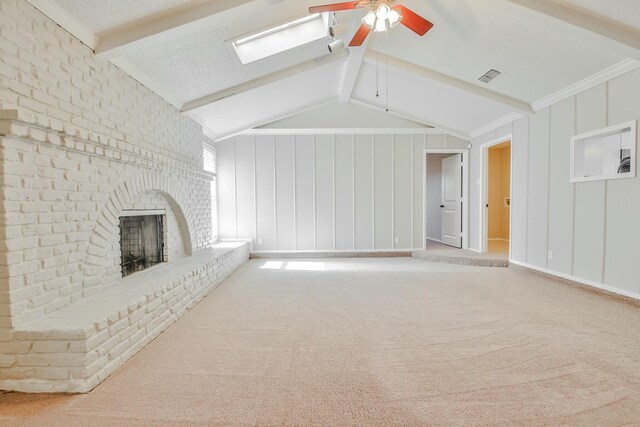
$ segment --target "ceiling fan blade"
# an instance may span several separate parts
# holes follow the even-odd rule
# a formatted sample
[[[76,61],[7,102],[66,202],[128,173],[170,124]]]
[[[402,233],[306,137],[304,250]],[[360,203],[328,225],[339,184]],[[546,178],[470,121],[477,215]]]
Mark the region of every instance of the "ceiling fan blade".
[[[422,36],[432,28],[433,24],[419,15],[415,13],[409,9],[401,5],[396,5],[392,7],[401,14],[402,18],[400,22],[405,26],[419,35]]]
[[[361,46],[364,41],[371,31],[372,30],[363,24],[360,27],[354,36],[349,45],[350,46]]]
[[[309,13],[317,13],[337,11],[345,10],[349,10],[364,6],[368,4],[368,2],[360,0],[361,1],[352,1],[332,4],[309,7]]]

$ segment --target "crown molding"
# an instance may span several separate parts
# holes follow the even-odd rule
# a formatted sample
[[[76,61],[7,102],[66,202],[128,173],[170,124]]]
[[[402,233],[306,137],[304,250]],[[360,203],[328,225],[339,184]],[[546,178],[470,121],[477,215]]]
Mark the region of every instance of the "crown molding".
[[[94,51],[98,45],[99,39],[95,34],[69,14],[54,1],[48,0],[27,0],[31,5],[47,16],[56,23]]]
[[[470,135],[472,138],[476,138],[498,128],[511,123],[525,116],[519,113],[514,112],[486,125],[471,132]]]
[[[194,111],[186,113],[181,114],[193,120],[201,126],[204,137],[205,136],[215,142],[217,135],[212,129],[207,126],[206,121],[201,115]]]
[[[532,103],[532,107],[535,112],[550,106],[556,103],[599,85],[627,73],[636,69],[640,68],[640,61],[633,59],[628,59],[621,62],[580,81],[550,95]]]
[[[346,135],[377,135],[398,134],[408,135],[415,134],[417,135],[422,134],[448,134],[448,132],[434,128],[296,128],[261,128],[257,129],[253,128],[240,132],[239,135]]]

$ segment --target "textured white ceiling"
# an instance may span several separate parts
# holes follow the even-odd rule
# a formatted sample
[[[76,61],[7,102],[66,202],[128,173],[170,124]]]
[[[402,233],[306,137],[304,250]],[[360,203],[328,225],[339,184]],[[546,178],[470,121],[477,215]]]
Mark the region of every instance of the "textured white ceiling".
[[[376,34],[369,46],[387,54],[530,103],[566,87],[626,59],[620,55],[562,33],[550,27],[541,26],[539,21],[532,21],[496,6],[493,1],[463,0],[443,0],[411,1],[407,0],[405,4],[434,23],[434,28],[423,37],[419,37],[402,26],[389,32]],[[492,67],[505,73],[488,85],[476,80]]]
[[[487,124],[497,120],[513,112],[512,108],[484,97],[467,92],[461,89],[420,76],[390,67],[389,72],[389,110],[442,129],[468,135],[473,131]],[[386,104],[385,96],[386,90],[386,69],[384,65],[379,71],[379,83],[376,85],[376,64],[372,61],[366,60],[361,70],[360,75],[353,94],[354,99],[384,108]],[[380,97],[376,98],[376,87],[379,88]]]
[[[400,0],[405,5],[433,22],[436,26],[424,37],[419,37],[402,26],[386,33],[373,35],[368,48],[529,103],[538,100],[620,62],[626,58],[589,40],[577,38],[575,31],[563,31],[563,24],[544,25],[553,18],[533,19],[531,13],[520,13],[505,0]],[[172,98],[183,103],[238,85],[326,54],[326,46],[321,43],[304,47],[241,68],[225,45],[226,41],[305,16],[310,5],[333,2],[329,0],[254,0],[249,3],[230,9],[206,20],[206,25],[193,25],[171,38],[159,37],[127,50],[122,59],[131,65],[132,74]],[[344,62],[338,62],[222,100],[197,110],[210,127],[222,135],[293,114],[300,108],[307,108],[332,99],[339,91]],[[465,134],[513,112],[512,108],[451,86],[403,71],[394,70],[390,103],[393,110],[423,122]],[[53,0],[79,22],[98,35],[133,23],[143,25],[151,17],[166,16],[207,0]],[[615,21],[634,28],[640,28],[640,0],[552,0],[600,16],[606,21]],[[354,98],[373,104],[379,103],[371,89],[375,81],[375,63],[368,63],[360,71],[354,92]],[[488,85],[478,82],[477,78],[493,67],[505,73]],[[356,22],[365,11],[338,12],[338,20]]]
[[[258,30],[308,15],[307,10],[308,4],[314,4],[314,1],[295,1],[289,0],[267,7],[266,2],[260,1],[238,7],[217,15],[206,28],[200,28],[190,34],[134,52],[127,59],[146,74],[148,78],[169,89],[175,98],[185,102],[225,89],[324,55],[329,53],[324,41],[273,57],[243,66],[239,64],[234,52],[225,47],[225,42]]]
[[[219,138],[250,128],[260,126],[265,124],[317,106],[325,102],[336,100],[338,95],[336,82],[340,79],[345,61],[336,61],[301,73],[252,90],[246,91],[192,111],[188,114],[197,116],[199,120]]]
[[[557,3],[574,7],[606,18],[612,21],[616,21],[640,31],[640,0],[553,0]]]
[[[72,16],[96,35],[107,31],[153,15],[170,12],[180,8],[204,2],[208,0],[51,0],[56,2]]]

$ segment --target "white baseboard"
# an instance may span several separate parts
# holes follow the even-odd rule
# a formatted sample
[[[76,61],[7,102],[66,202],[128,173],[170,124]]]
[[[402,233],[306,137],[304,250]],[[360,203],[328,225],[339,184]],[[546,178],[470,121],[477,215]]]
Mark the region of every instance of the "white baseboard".
[[[442,243],[442,240],[430,237],[427,237],[426,240],[433,241],[433,242]]]
[[[585,285],[633,299],[640,300],[640,293],[633,292],[624,290],[596,282],[570,275],[535,266],[530,264],[510,259],[510,263],[516,265],[564,279],[579,283]]]
[[[317,250],[319,251],[255,251],[250,253],[250,259],[258,260],[279,259],[295,260],[304,259],[328,259],[351,258],[385,258],[412,257],[413,250],[397,250],[376,250],[367,251],[365,250],[351,251],[329,250],[325,251]]]

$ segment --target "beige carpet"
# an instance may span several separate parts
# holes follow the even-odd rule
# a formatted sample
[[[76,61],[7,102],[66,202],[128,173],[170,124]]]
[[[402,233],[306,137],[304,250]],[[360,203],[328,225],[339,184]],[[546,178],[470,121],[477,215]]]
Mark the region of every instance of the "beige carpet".
[[[640,308],[622,301],[550,280],[524,270],[484,268],[431,263],[410,258],[294,261],[252,260],[109,379],[89,394],[72,396],[39,396],[9,393],[0,395],[0,425],[247,425],[430,425],[453,426],[486,425],[639,425],[640,414]]]
[[[425,250],[416,250],[411,253],[413,257],[428,261],[464,265],[488,267],[509,267],[508,245],[505,252],[500,252],[500,248],[496,248],[492,246],[489,247],[489,252],[483,253],[460,249],[445,245],[431,240],[427,240]],[[489,241],[490,245],[496,242]]]

